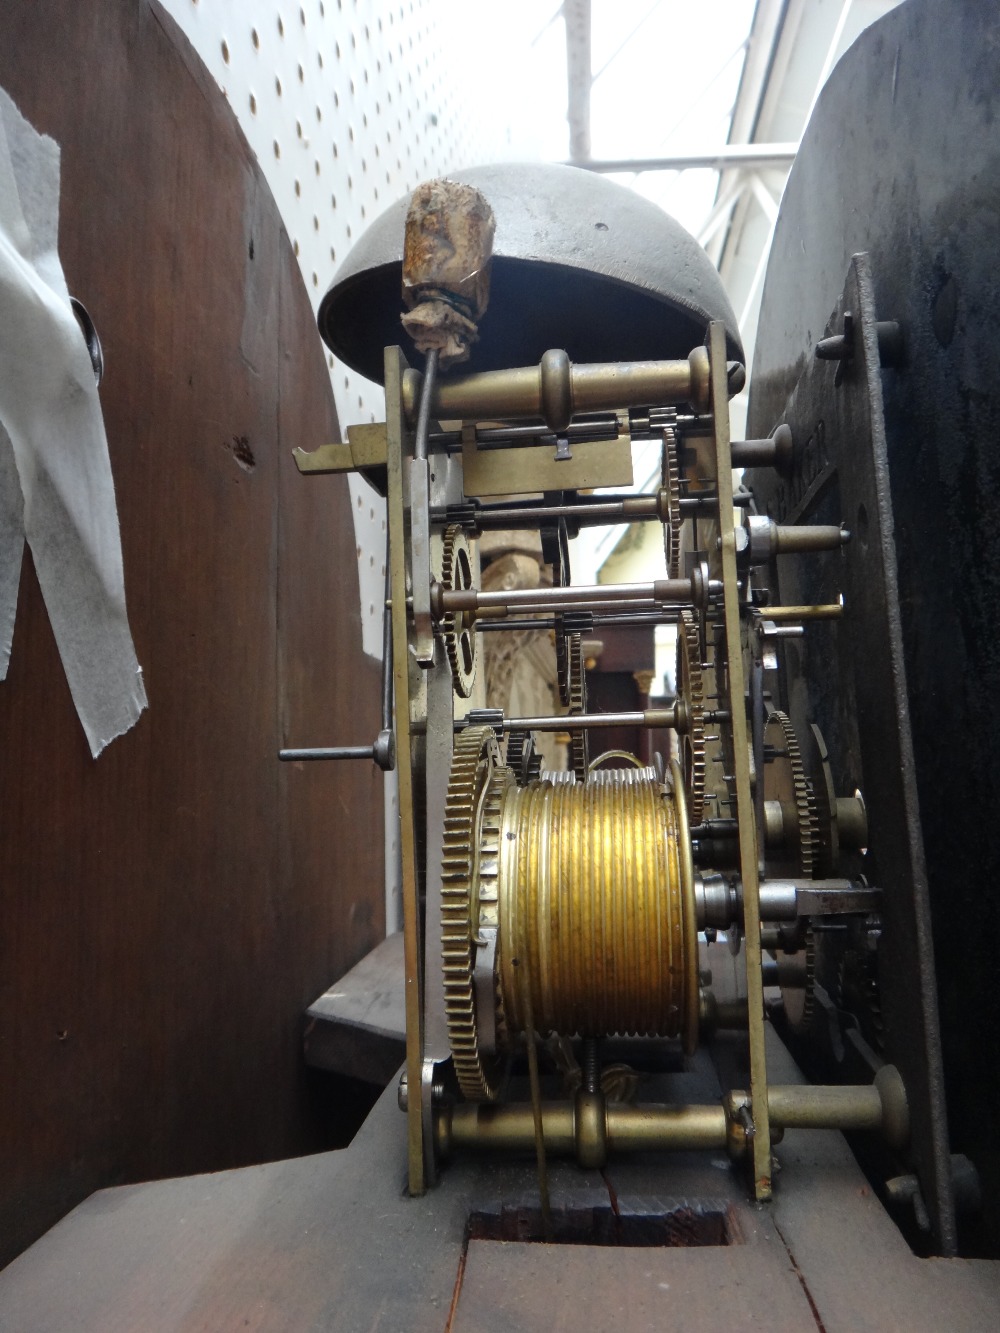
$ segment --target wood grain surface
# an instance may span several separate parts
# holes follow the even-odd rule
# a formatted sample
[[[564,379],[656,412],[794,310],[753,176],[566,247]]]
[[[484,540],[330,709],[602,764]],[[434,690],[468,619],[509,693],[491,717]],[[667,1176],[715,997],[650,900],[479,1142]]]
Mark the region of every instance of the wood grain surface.
[[[325,359],[291,246],[263,178],[222,95],[169,18],[150,0],[75,5],[62,0],[10,0],[0,8],[0,81],[30,121],[62,145],[61,254],[70,289],[89,309],[103,342],[107,369],[101,395],[118,498],[129,616],[151,704],[135,728],[92,762],[73,708],[29,555],[25,556],[9,678],[0,690],[0,1263],[8,1260],[96,1187],[253,1162],[328,1145],[331,1111],[315,1105],[300,1054],[305,1007],[383,934],[382,777],[370,764],[280,766],[280,745],[370,741],[378,726],[378,665],[362,657],[353,526],[345,481],[299,478],[290,451],[340,438]]]
[[[600,1173],[583,1171],[569,1160],[549,1160],[553,1212],[600,1208],[617,1213],[680,1209],[709,1201],[728,1215],[726,1245],[629,1247],[469,1240],[470,1217],[539,1203],[532,1155],[455,1156],[436,1187],[415,1200],[405,1194],[405,1123],[391,1085],[352,1143],[343,1151],[218,1173],[101,1191],[88,1199],[0,1275],[0,1327],[23,1333],[206,1333],[242,1329],[281,1333],[328,1329],[337,1333],[570,1333],[712,1333],[732,1329],[765,1329],[791,1333],[975,1333],[995,1327],[1000,1300],[1000,1263],[916,1259],[865,1181],[842,1136],[832,1131],[789,1131],[776,1152],[782,1168],[774,1204],[763,1208],[748,1201],[744,1172],[713,1153],[621,1153]],[[705,1051],[642,1089],[651,1100],[698,1103],[720,1093],[711,1060]],[[769,1029],[768,1065],[781,1082],[802,1078]]]

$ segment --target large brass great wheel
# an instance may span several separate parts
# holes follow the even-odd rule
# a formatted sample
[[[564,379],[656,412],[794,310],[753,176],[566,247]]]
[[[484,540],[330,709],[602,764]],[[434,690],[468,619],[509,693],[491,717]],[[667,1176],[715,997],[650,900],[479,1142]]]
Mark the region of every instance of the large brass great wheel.
[[[519,787],[501,761],[492,729],[478,726],[463,731],[456,740],[445,822],[443,955],[448,1023],[456,1077],[467,1100],[495,1100],[502,1082],[504,1048],[512,1037],[534,1030],[568,1037],[622,1035],[679,1038],[688,1053],[696,1047],[698,1015],[698,954],[690,844],[683,781],[675,766],[673,788],[629,770],[582,782],[533,781]]]
[[[456,1078],[466,1099],[479,1101],[496,1099],[503,1082],[503,1060],[479,1039],[484,1022],[477,1020],[476,969],[484,963],[491,974],[497,930],[497,896],[499,808],[505,790],[516,785],[512,771],[501,765],[499,747],[493,728],[481,726],[464,729],[456,738],[446,804],[442,864],[442,956],[447,1024]],[[496,1015],[489,1014],[495,1030]]]

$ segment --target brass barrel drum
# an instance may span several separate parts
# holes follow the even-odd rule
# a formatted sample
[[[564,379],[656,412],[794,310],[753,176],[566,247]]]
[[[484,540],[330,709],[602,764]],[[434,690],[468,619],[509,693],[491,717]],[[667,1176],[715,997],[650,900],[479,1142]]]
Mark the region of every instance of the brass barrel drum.
[[[499,1092],[503,1060],[517,1035],[531,1032],[590,1037],[618,1035],[679,1038],[688,1054],[696,1046],[698,1017],[698,952],[691,856],[682,781],[662,785],[654,775],[630,770],[595,774],[585,782],[537,780],[520,787],[499,759],[499,749],[490,728],[468,728],[456,741],[444,851],[444,946],[446,998],[455,1067],[463,1093],[474,1100],[492,1100]]]

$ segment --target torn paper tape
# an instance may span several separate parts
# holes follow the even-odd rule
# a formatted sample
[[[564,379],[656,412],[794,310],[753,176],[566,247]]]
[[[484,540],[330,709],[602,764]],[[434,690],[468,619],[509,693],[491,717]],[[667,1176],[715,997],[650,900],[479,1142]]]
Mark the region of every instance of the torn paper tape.
[[[0,664],[4,675],[10,652],[23,540],[27,540],[77,712],[94,756],[136,721],[148,702],[127,619],[118,517],[104,424],[87,347],[73,313],[58,254],[59,148],[50,138],[38,134],[0,88],[0,309],[0,470]]]

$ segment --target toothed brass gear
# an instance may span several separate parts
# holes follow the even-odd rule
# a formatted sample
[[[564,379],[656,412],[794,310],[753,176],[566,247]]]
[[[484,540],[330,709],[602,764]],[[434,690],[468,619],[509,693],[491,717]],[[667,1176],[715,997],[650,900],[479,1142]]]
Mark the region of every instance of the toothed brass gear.
[[[674,425],[664,427],[661,460],[661,503],[666,506],[667,516],[663,521],[663,535],[665,559],[668,577],[675,579],[681,577],[682,552],[681,547],[680,471],[677,456],[677,434]]]
[[[523,785],[529,780],[528,772],[534,753],[534,744],[532,732],[524,730],[515,730],[508,733],[505,761],[507,767],[511,769],[519,785]]]
[[[701,824],[704,812],[706,760],[705,748],[704,695],[699,628],[697,619],[692,611],[683,609],[677,623],[676,693],[684,703],[686,716],[685,729],[679,733],[680,765],[683,776],[690,823]]]
[[[465,612],[448,612],[441,618],[441,627],[446,650],[451,667],[455,693],[462,698],[470,698],[475,680],[476,670],[477,640],[472,620]],[[447,591],[472,588],[473,581],[471,552],[468,540],[461,526],[456,524],[448,527],[444,532],[440,584]]]
[[[570,640],[572,635],[566,632],[564,614],[557,612],[555,616],[554,643],[556,654],[557,680],[560,702],[565,707],[570,706]]]
[[[456,737],[446,800],[442,855],[442,957],[446,1017],[455,1073],[463,1095],[471,1101],[495,1100],[502,1084],[502,1061],[481,1051],[477,1023],[474,972],[483,929],[496,929],[496,883],[499,828],[499,806],[503,787],[514,780],[508,769],[501,767],[499,747],[492,727],[468,727]],[[494,849],[489,853],[489,831],[495,824]]]
[[[585,713],[586,709],[586,679],[581,634],[572,634],[567,637],[568,667],[568,696],[569,715]],[[569,764],[578,782],[586,782],[589,763],[589,743],[587,730],[577,729],[570,731]]]
[[[764,734],[765,745],[780,753],[765,766],[765,799],[776,799],[784,803],[794,804],[797,828],[797,868],[803,877],[812,878],[815,872],[819,843],[819,824],[812,786],[807,777],[796,733],[788,715],[776,709],[768,717]]]
[[[500,845],[503,800],[508,790],[518,784],[517,777],[508,766],[493,770],[488,780],[476,833],[478,873],[470,908],[470,918],[478,918],[473,943],[475,947],[474,978],[477,1003],[486,995],[490,1001],[490,1014],[476,1013],[476,1032],[482,1059],[486,1056],[491,1075],[490,1087],[501,1085],[503,1066],[496,1059],[508,1046],[506,1015],[496,967],[496,952],[499,928],[499,879]]]
[[[796,873],[806,878],[813,878],[816,863],[819,833],[818,822],[811,784],[807,777],[796,733],[788,714],[775,709],[768,715],[764,731],[764,744],[773,756],[765,763],[763,776],[765,800],[777,800],[785,809],[793,807],[795,812],[795,846],[783,864],[777,855],[767,857],[771,874]],[[795,954],[804,968],[803,985],[781,987],[786,1019],[793,1032],[804,1032],[810,1027],[814,1010],[814,992],[816,972],[816,940],[812,926],[807,926],[802,948]]]
[[[786,1021],[793,1032],[800,1033],[807,1031],[811,1024],[815,1005],[816,953],[816,940],[813,927],[807,927],[803,948],[794,957],[802,956],[804,966],[804,981],[802,986],[780,986]]]

